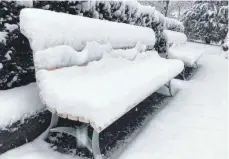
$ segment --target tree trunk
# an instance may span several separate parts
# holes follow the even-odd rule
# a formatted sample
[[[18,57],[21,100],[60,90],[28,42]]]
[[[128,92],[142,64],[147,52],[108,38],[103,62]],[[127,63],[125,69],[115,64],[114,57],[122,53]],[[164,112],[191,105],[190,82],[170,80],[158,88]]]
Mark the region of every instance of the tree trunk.
[[[167,17],[169,5],[169,0],[166,1],[165,13],[165,17]]]
[[[209,38],[205,38],[205,42],[206,44],[210,44],[211,40]]]
[[[180,18],[181,12],[180,14],[181,10],[180,6],[178,6],[178,20],[180,20]]]

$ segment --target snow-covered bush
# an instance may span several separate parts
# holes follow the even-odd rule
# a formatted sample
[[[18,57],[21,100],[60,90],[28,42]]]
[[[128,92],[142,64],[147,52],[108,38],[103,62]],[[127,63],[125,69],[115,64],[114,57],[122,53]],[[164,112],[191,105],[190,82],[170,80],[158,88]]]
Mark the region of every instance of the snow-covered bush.
[[[22,8],[24,8],[23,3],[21,3],[10,1],[1,1],[0,4],[0,66],[1,64],[0,73],[0,89],[5,89],[30,83],[30,82],[35,81],[34,75],[34,71],[33,67],[31,49],[28,42],[27,38],[23,36],[20,32],[18,24],[19,20],[19,13]]]
[[[184,32],[184,26],[182,22],[176,20],[171,18],[165,17],[165,29],[179,32]]]
[[[30,45],[27,39],[20,33],[18,25],[19,21],[19,13],[22,8],[28,7],[32,7],[67,13],[75,15],[78,15],[105,20],[112,21],[140,26],[148,27],[154,30],[156,37],[155,49],[159,52],[165,52],[166,44],[162,33],[164,28],[177,31],[182,31],[183,25],[173,20],[166,18],[154,8],[149,6],[143,6],[138,3],[137,0],[129,1],[96,1],[92,0],[86,1],[34,1],[30,0],[26,1],[9,1],[0,1],[0,65],[2,69],[0,69],[0,89],[5,89],[30,83],[35,81],[34,74],[34,69]]]
[[[228,31],[228,1],[196,1],[194,6],[184,14],[183,22],[185,27],[185,32],[189,39],[192,40],[201,40],[208,44],[212,42],[218,43],[218,42],[224,40]]]

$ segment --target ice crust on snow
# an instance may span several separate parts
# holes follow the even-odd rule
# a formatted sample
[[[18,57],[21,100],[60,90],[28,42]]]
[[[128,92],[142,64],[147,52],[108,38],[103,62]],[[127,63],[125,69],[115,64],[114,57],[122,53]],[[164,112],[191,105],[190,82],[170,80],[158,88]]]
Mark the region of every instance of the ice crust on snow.
[[[156,90],[178,74],[183,70],[183,63],[178,60],[170,60],[161,58],[157,52],[152,51],[150,52],[144,52],[138,55],[134,61],[130,61],[123,58],[113,58],[108,54],[98,61],[90,62],[87,66],[81,67],[75,66],[66,68],[62,68],[54,71],[40,70],[35,73],[38,81],[38,86],[40,89],[40,95],[45,104],[49,107],[56,110],[58,113],[62,113],[81,118],[91,122],[93,127],[98,131],[105,128],[131,109]],[[123,50],[124,53],[127,50]]]
[[[153,30],[149,28],[143,27],[108,21],[96,19],[56,12],[38,9],[32,9],[26,8],[21,11],[20,16],[20,27],[21,31],[30,41],[31,46],[34,52],[46,49],[50,47],[54,47],[60,45],[68,45],[72,47],[75,51],[81,51],[85,46],[87,42],[95,41],[102,44],[110,43],[113,48],[116,49],[128,47],[128,48],[135,47],[138,42],[139,42],[148,46],[153,46],[155,42],[155,35]],[[69,27],[69,21],[72,24]]]
[[[29,85],[11,89],[9,90],[0,90],[0,128],[3,128],[15,122],[35,113],[45,107],[42,103],[41,103],[37,89],[37,87],[35,83],[33,83],[29,84]]]

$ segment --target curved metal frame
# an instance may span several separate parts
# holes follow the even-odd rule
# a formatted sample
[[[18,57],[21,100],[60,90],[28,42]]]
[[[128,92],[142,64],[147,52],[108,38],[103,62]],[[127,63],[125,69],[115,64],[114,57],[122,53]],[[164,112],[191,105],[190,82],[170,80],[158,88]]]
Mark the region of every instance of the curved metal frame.
[[[187,80],[187,78],[185,76],[185,71],[187,67],[187,65],[184,65],[184,68],[181,74],[183,79],[183,80]],[[196,71],[199,67],[197,60],[196,62],[194,62],[195,67],[193,67]],[[191,76],[194,74],[193,72]],[[194,72],[195,72],[195,71],[194,70]]]
[[[78,127],[75,129],[70,127],[55,127],[57,124],[59,118],[56,112],[52,112],[52,117],[50,125],[50,132],[54,132],[65,133],[72,136],[76,138],[78,143],[79,144],[86,147],[93,155],[95,159],[102,159],[102,156],[100,148],[99,137],[99,133],[94,130],[93,129],[92,139],[89,138],[87,132],[86,135],[87,135],[85,138],[85,131],[88,132],[88,130],[89,124],[83,124],[82,126]],[[54,126],[55,128],[53,128]]]
[[[187,80],[185,76],[186,65],[184,65],[184,68],[182,72],[182,76],[183,80]]]

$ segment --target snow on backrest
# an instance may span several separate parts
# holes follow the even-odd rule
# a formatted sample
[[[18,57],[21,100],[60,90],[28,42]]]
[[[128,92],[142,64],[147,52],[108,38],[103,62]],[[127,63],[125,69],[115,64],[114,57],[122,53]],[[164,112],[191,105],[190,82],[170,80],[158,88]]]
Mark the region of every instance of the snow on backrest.
[[[187,39],[187,37],[184,33],[168,30],[164,30],[163,33],[165,37],[167,45],[168,44],[173,44],[177,45],[186,43]]]
[[[135,46],[139,42],[146,45],[148,47],[153,48],[155,41],[155,35],[153,30],[149,28],[142,27],[131,25],[95,19],[79,16],[38,9],[31,9],[27,8],[22,10],[20,14],[20,27],[21,31],[29,40],[32,48],[34,52],[42,50],[60,45],[69,45],[74,49],[78,51],[82,50],[85,46],[87,42],[95,41],[101,44],[110,43],[114,49],[123,48],[130,48]]]

